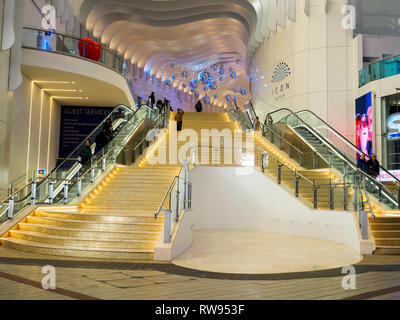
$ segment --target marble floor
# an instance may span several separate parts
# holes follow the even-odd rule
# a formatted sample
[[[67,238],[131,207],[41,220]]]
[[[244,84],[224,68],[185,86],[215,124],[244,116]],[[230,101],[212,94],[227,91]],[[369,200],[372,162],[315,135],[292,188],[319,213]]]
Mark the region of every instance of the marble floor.
[[[269,274],[312,271],[332,269],[355,264],[362,260],[362,256],[355,250],[347,246],[329,241],[296,236],[257,231],[217,230],[194,230],[193,235],[193,243],[191,248],[174,260],[173,264],[184,267],[199,270],[213,272],[247,274]]]
[[[155,263],[151,261],[117,261],[69,258],[63,257],[28,254],[0,247],[0,300],[152,300],[316,300],[332,300],[355,299],[359,300],[382,299],[396,300],[400,298],[400,256],[364,256],[362,261],[354,266],[356,273],[356,287],[352,290],[347,290],[342,287],[344,276],[341,268],[328,270],[283,274],[255,275],[239,275],[192,270],[167,263]],[[53,265],[56,271],[56,290],[43,290],[41,283],[43,279],[42,268],[47,265]]]

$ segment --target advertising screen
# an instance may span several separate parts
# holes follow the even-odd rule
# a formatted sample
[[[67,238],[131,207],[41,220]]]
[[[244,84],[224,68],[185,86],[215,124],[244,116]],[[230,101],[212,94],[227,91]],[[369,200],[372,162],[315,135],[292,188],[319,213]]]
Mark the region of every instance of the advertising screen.
[[[355,120],[356,124],[356,147],[362,151],[370,158],[373,153],[374,144],[373,143],[373,115],[372,96],[372,92],[369,93],[361,97],[356,100],[356,116]]]

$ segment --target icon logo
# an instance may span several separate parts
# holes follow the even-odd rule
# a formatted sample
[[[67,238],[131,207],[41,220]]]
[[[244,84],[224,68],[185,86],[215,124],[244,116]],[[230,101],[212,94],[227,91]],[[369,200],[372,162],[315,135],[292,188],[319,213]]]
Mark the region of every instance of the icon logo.
[[[289,66],[287,63],[283,62],[282,62],[278,64],[273,73],[272,82],[273,83],[278,83],[282,81],[291,75],[291,71]]]

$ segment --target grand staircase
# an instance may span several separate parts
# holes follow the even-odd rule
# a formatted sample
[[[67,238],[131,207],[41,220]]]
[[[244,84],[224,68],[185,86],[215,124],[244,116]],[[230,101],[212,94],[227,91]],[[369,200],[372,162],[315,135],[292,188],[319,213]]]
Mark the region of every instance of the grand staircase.
[[[0,238],[0,244],[8,248],[34,253],[53,255],[92,258],[142,260],[153,260],[155,244],[160,235],[163,225],[162,214],[156,221],[154,217],[174,177],[178,175],[182,165],[177,162],[171,163],[169,152],[171,147],[178,150],[190,140],[178,141],[171,135],[176,124],[170,121],[170,129],[148,148],[144,156],[135,164],[129,167],[117,166],[89,195],[80,205],[67,207],[51,206],[42,207],[33,212]],[[255,151],[246,149],[245,144],[241,148],[244,167],[247,159],[254,159],[255,167],[261,171],[261,153],[265,150],[271,157],[265,171],[269,178],[278,180],[278,163],[284,164],[281,168],[281,183],[294,197],[295,191],[295,175],[300,175],[308,180],[327,187],[318,189],[318,209],[329,210],[331,205],[329,201],[329,184],[343,181],[341,173],[336,169],[307,170],[260,134],[255,133]],[[377,216],[375,220],[370,220],[378,248],[376,254],[400,254],[400,225],[398,217],[387,217],[388,209],[373,200],[372,205]],[[200,138],[204,129],[230,132],[233,138],[235,130],[239,130],[238,124],[229,120],[228,114],[219,113],[186,113],[184,117],[183,129],[190,129]],[[207,148],[203,147],[204,141],[200,139],[191,145],[190,150],[195,150],[198,165],[213,166],[235,166],[242,165],[225,161],[225,153],[233,153],[233,149],[227,147],[226,142],[222,142],[217,151],[210,138]],[[342,210],[346,207],[352,211],[353,199],[352,189],[349,191],[347,204],[344,200],[344,190],[339,188],[334,193],[334,210]],[[299,197],[312,208],[314,199],[314,191],[312,185],[303,179],[299,179]],[[166,152],[166,162],[154,163],[155,158]],[[242,139],[245,143],[245,133],[242,131]],[[206,150],[209,154],[207,159],[203,154]],[[192,154],[188,151],[186,156]]]
[[[0,239],[2,245],[8,248],[34,253],[89,258],[142,260],[152,260],[155,245],[163,226],[163,217],[154,220],[154,214],[157,210],[173,178],[178,172],[179,168],[156,168],[116,167],[112,173],[92,192],[82,204],[76,207],[49,207],[36,210]]]

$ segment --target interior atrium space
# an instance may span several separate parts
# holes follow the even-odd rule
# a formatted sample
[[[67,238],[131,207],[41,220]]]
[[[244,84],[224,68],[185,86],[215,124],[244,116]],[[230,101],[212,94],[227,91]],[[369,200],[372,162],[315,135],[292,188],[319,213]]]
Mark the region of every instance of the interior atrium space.
[[[219,317],[253,319],[273,300],[400,300],[400,0],[0,0],[0,304],[12,301],[99,300],[118,301],[129,310],[141,310],[147,319]],[[101,313],[115,309],[105,303],[95,310]]]

